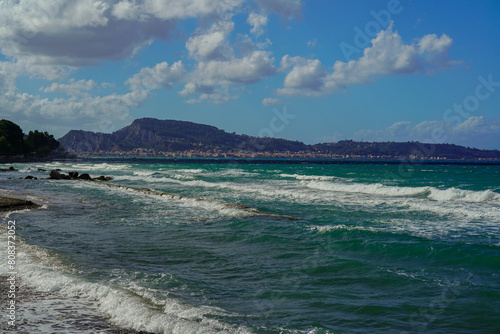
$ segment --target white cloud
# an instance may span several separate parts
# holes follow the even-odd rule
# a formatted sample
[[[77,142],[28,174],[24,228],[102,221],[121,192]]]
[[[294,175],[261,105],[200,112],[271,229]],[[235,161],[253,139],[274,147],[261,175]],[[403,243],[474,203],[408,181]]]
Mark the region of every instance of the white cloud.
[[[229,101],[230,90],[227,85],[241,85],[257,83],[266,77],[274,75],[278,72],[273,64],[274,60],[270,52],[258,49],[248,35],[240,35],[236,44],[239,49],[238,56],[228,40],[235,24],[226,17],[216,21],[206,30],[199,28],[186,42],[186,47],[191,57],[198,61],[195,69],[186,75],[186,84],[183,90],[179,92],[179,96],[188,97],[192,95],[199,94],[198,98],[190,98],[185,102],[192,103],[206,101],[221,103]]]
[[[113,5],[112,13],[116,18],[132,20],[145,20],[151,18],[156,18],[164,20],[179,19],[194,17],[219,15],[233,10],[243,4],[245,0],[227,0],[223,1],[203,0],[146,0],[142,1],[130,0],[123,0]]]
[[[302,4],[300,0],[254,0],[261,8],[267,12],[273,12],[287,18],[298,18],[301,16],[301,12]]]
[[[87,95],[50,99],[17,91],[9,92],[0,96],[0,113],[10,118],[15,117],[16,121],[21,125],[27,122],[37,124],[49,124],[60,129],[55,135],[62,135],[70,129],[75,128],[92,130],[102,132],[114,131],[130,123],[131,117],[128,112],[132,109],[139,107],[149,98],[150,92],[146,90],[138,90],[123,95],[115,94],[93,97]],[[102,126],[104,120],[107,127]]]
[[[276,98],[264,98],[262,101],[262,105],[265,106],[269,106],[278,105],[282,104],[282,101]]]
[[[500,140],[500,119],[485,120],[483,116],[472,116],[465,120],[457,126],[455,122],[433,121],[426,121],[416,124],[409,122],[398,122],[382,130],[363,130],[359,131],[354,134],[354,139],[359,140],[363,138],[368,141],[418,141],[428,143],[453,143],[466,146],[470,146],[482,148],[496,148],[497,144]]]
[[[212,61],[199,63],[194,75],[198,77],[199,82],[208,85],[239,84],[250,84],[258,82],[264,77],[273,75],[277,72],[273,65],[274,60],[269,52],[257,50],[247,56],[239,58],[235,58],[225,61]]]
[[[80,67],[90,65],[96,65],[105,60],[119,60],[132,56],[140,49],[150,44],[153,39],[166,39],[175,29],[176,22],[174,18],[167,19],[153,16],[146,20],[125,20],[112,14],[117,11],[123,13],[133,10],[127,9],[124,1],[120,6],[117,0],[98,1],[94,0],[63,0],[51,1],[26,0],[2,2],[0,13],[0,39],[1,53],[15,60],[26,60],[33,64],[53,64]],[[178,7],[186,3],[192,5],[193,1],[170,1]],[[153,5],[153,1],[145,1],[142,5]],[[114,10],[116,4],[118,9]]]
[[[285,87],[292,90],[299,89],[306,87],[308,90],[320,92],[324,85],[324,79],[327,75],[326,71],[322,66],[320,61],[316,59],[314,60],[297,57],[290,58],[286,55],[282,60],[282,67],[287,68],[293,65],[293,68],[285,78],[284,83]]]
[[[439,38],[435,35],[427,35],[423,37],[414,44],[405,44],[397,32],[392,31],[392,22],[385,31],[381,31],[372,41],[372,46],[365,49],[361,58],[357,60],[353,60],[348,63],[337,61],[330,73],[317,59],[313,60],[296,57],[283,56],[282,65],[284,69],[293,66],[292,70],[288,73],[284,81],[284,88],[277,90],[278,94],[285,95],[320,96],[330,94],[339,89],[355,84],[363,84],[369,82],[374,78],[381,75],[410,74],[420,73],[424,71],[430,72],[438,68],[445,68],[449,66],[448,51],[452,44],[452,40],[448,35],[443,35]]]
[[[185,102],[189,104],[199,103],[207,101],[217,104],[221,104],[229,102],[229,101],[237,98],[237,96],[232,95],[229,91],[228,85],[223,87],[215,89],[209,88],[197,98],[189,99]]]
[[[256,50],[245,56],[238,58],[234,57],[228,60],[212,60],[205,62],[199,62],[196,69],[187,75],[187,82],[183,90],[178,93],[185,98],[194,94],[201,93],[199,99],[188,99],[188,103],[207,101],[218,103],[230,101],[228,85],[237,85],[252,84],[261,81],[264,77],[271,76],[278,73],[273,64],[274,60],[271,56],[270,52]],[[217,88],[217,86],[225,86],[225,88],[221,87]]]
[[[59,92],[64,93],[68,95],[74,96],[81,95],[85,94],[86,91],[94,90],[97,86],[96,82],[92,80],[85,80],[83,79],[78,81],[74,81],[74,79],[70,79],[67,84],[56,83],[52,83],[49,87],[41,87],[40,90],[46,93],[52,93]]]
[[[264,32],[264,28],[266,27],[268,23],[268,19],[266,15],[258,14],[253,12],[249,14],[247,21],[252,27],[250,32],[258,36],[262,34]]]
[[[234,23],[231,21],[225,20],[221,20],[213,23],[211,27],[207,30],[199,29],[190,37],[186,43],[186,47],[192,57],[200,61],[217,60],[221,60],[230,59],[233,55],[233,51],[227,40],[228,36],[234,28]]]
[[[140,70],[140,72],[129,78],[126,82],[134,92],[136,89],[144,89],[151,90],[163,88],[171,88],[174,83],[180,81],[185,75],[186,71],[182,62],[183,61],[178,61],[171,65],[170,67],[167,62],[163,62],[156,65],[152,68],[144,68]]]

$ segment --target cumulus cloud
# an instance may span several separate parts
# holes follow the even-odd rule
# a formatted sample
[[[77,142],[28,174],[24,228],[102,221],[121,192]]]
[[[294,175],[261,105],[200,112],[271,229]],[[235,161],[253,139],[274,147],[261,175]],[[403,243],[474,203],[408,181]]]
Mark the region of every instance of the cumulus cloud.
[[[221,104],[226,103],[231,100],[238,98],[229,92],[228,86],[217,88],[213,88],[211,87],[201,94],[198,98],[194,98],[186,100],[186,103],[190,104],[199,103],[206,101],[209,101],[216,104]],[[197,90],[199,92],[203,90]]]
[[[269,12],[273,12],[278,14],[286,18],[300,18],[301,14],[302,2],[299,0],[254,0],[264,11]]]
[[[262,105],[265,106],[269,106],[278,105],[282,104],[282,101],[276,98],[264,98],[262,102]]]
[[[199,29],[190,37],[186,43],[186,47],[192,57],[200,61],[221,60],[231,59],[233,55],[233,50],[230,46],[227,40],[228,36],[234,28],[234,23],[229,20],[220,20],[213,23],[208,30]]]
[[[0,96],[0,113],[6,117],[16,116],[16,122],[22,124],[28,122],[38,124],[48,123],[62,128],[64,132],[56,132],[55,135],[63,135],[68,129],[77,128],[105,132],[116,130],[130,123],[131,117],[128,112],[132,109],[139,107],[149,98],[150,92],[146,90],[139,90],[124,94],[114,94],[103,96],[92,97],[88,95],[72,96],[68,98],[57,98],[51,99],[17,91],[10,91]],[[104,128],[103,122],[107,122]]]
[[[237,44],[238,54],[228,40],[230,34],[234,28],[234,23],[226,16],[215,21],[206,29],[198,28],[186,42],[186,48],[193,59],[197,60],[197,64],[194,70],[187,74],[185,88],[178,94],[184,97],[199,94],[198,98],[190,98],[185,102],[192,103],[210,101],[217,103],[222,103],[231,100],[229,85],[241,85],[257,83],[264,78],[278,73],[271,52],[259,49],[247,35],[240,35]]]
[[[152,18],[158,18],[164,20],[178,19],[194,17],[218,15],[229,12],[243,4],[245,0],[227,0],[223,1],[203,0],[145,0],[141,1],[135,0],[125,0],[116,2],[113,6],[112,11],[113,16],[120,19],[137,20],[146,20]]]
[[[266,27],[268,23],[268,19],[266,15],[258,14],[253,12],[249,14],[247,21],[252,27],[250,32],[256,35],[260,35],[264,32],[264,28]]]
[[[271,56],[270,52],[259,50],[255,50],[249,54],[242,57],[235,57],[225,60],[212,60],[198,63],[197,68],[188,75],[186,84],[183,90],[179,94],[184,97],[198,93],[202,93],[202,99],[189,99],[189,103],[208,101],[219,103],[231,100],[227,98],[220,98],[224,94],[219,93],[229,94],[227,88],[221,90],[220,86],[251,84],[261,81],[265,77],[275,75],[277,71],[273,64],[274,60]]]
[[[235,58],[225,61],[212,61],[199,63],[195,74],[199,76],[200,81],[208,85],[237,84],[249,84],[258,82],[264,77],[272,75],[276,73],[273,63],[273,59],[270,52],[256,50],[247,56],[239,58]]]
[[[417,124],[410,122],[398,122],[382,130],[363,130],[359,131],[354,134],[354,139],[358,140],[362,138],[369,141],[418,141],[428,143],[453,143],[461,145],[483,148],[495,148],[496,144],[500,141],[500,119],[485,120],[484,116],[472,116],[457,125],[453,122],[437,121],[424,121]]]
[[[141,48],[149,44],[153,39],[166,39],[175,28],[176,21],[156,18],[143,21],[139,20],[131,21],[120,19],[111,14],[112,5],[118,1],[67,0],[49,1],[25,0],[3,2],[0,14],[0,44],[2,54],[17,60],[23,59],[35,64],[53,64],[79,67],[98,64],[104,60],[119,60],[132,56]]]
[[[171,65],[170,67],[167,62],[163,62],[156,65],[152,68],[142,68],[140,72],[129,78],[126,82],[132,90],[144,89],[151,90],[163,88],[171,88],[173,84],[181,80],[184,76],[186,72],[182,61],[178,61]]]
[[[444,34],[440,37],[433,35],[426,35],[413,44],[405,44],[399,34],[393,31],[392,22],[385,31],[381,31],[372,41],[372,46],[365,49],[361,58],[357,60],[352,60],[347,63],[338,60],[330,70],[324,67],[318,59],[307,59],[300,57],[283,56],[282,63],[282,69],[292,68],[285,78],[283,88],[278,90],[277,94],[284,95],[320,96],[329,94],[339,89],[355,84],[362,84],[367,83],[377,76],[401,74],[412,74],[432,71],[439,68],[445,68],[449,66],[448,51],[452,44],[452,39]]]
[[[53,93],[60,92],[69,95],[73,96],[82,95],[87,91],[94,90],[97,86],[96,82],[92,80],[87,80],[81,79],[83,80],[76,81],[71,78],[67,84],[63,84],[54,82],[49,86],[40,88],[40,91],[47,93]]]

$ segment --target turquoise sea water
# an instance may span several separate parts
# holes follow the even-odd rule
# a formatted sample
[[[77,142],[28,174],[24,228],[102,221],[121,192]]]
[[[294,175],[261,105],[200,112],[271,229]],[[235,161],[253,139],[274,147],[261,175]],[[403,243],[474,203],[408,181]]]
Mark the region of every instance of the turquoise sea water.
[[[160,333],[500,333],[500,166],[323,164],[176,163],[146,159],[142,160],[96,160],[13,164],[20,171],[0,173],[0,186],[4,194],[23,194],[43,205],[42,209],[11,213],[3,220],[0,239],[2,249],[7,249],[6,221],[15,219],[17,226],[17,270],[25,285],[59,296],[59,309],[80,303],[119,326]],[[169,196],[81,181],[19,180],[26,176],[48,177],[48,173],[37,168],[113,176],[111,183],[184,196]],[[24,312],[25,321],[43,328],[42,320]],[[60,333],[76,333],[76,328],[64,327]],[[2,260],[0,273],[9,272]]]

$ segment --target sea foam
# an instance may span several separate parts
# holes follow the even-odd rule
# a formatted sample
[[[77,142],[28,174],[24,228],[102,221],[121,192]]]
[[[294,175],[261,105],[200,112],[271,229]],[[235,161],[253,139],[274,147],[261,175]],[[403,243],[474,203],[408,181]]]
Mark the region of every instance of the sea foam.
[[[173,334],[190,333],[251,333],[247,328],[230,325],[213,318],[218,315],[224,315],[224,311],[216,307],[200,305],[201,306],[189,305],[174,299],[166,298],[155,303],[144,295],[115,283],[112,287],[103,282],[89,281],[71,274],[72,269],[63,267],[58,260],[39,247],[21,243],[16,258],[17,271],[24,284],[44,293],[48,305],[53,304],[58,307],[47,308],[45,317],[39,318],[41,299],[32,305],[25,305],[32,310],[23,314],[30,319],[24,319],[30,323],[30,328],[49,328],[52,322],[57,323],[57,317],[64,317],[67,309],[78,324],[79,316],[85,321],[90,314],[94,316],[100,314],[104,317],[109,317],[111,322],[120,327],[157,333],[169,333]],[[67,328],[59,325],[60,333],[74,333],[77,328]],[[5,264],[0,264],[0,274],[6,275],[9,270]],[[6,247],[5,232],[0,238],[0,245]],[[50,265],[52,259],[56,265]]]

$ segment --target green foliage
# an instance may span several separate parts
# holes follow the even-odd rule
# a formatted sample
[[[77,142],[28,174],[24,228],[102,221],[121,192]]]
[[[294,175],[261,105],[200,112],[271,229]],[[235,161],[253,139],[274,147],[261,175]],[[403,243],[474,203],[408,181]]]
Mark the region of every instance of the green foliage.
[[[37,157],[45,157],[59,147],[59,143],[53,136],[46,132],[41,132],[37,130],[29,132],[28,136],[24,135],[21,128],[16,124],[10,121],[2,119],[4,120],[0,120],[0,156],[5,156],[9,157],[11,156],[22,155],[24,156],[29,155]]]
[[[24,140],[23,142],[24,135],[21,128],[16,124],[3,118],[0,122],[0,155],[9,156],[16,155],[24,153]]]
[[[30,131],[25,141],[25,148],[27,153],[33,154],[37,157],[45,157],[59,147],[59,142],[51,135],[47,132],[40,132],[37,130],[33,131]]]

